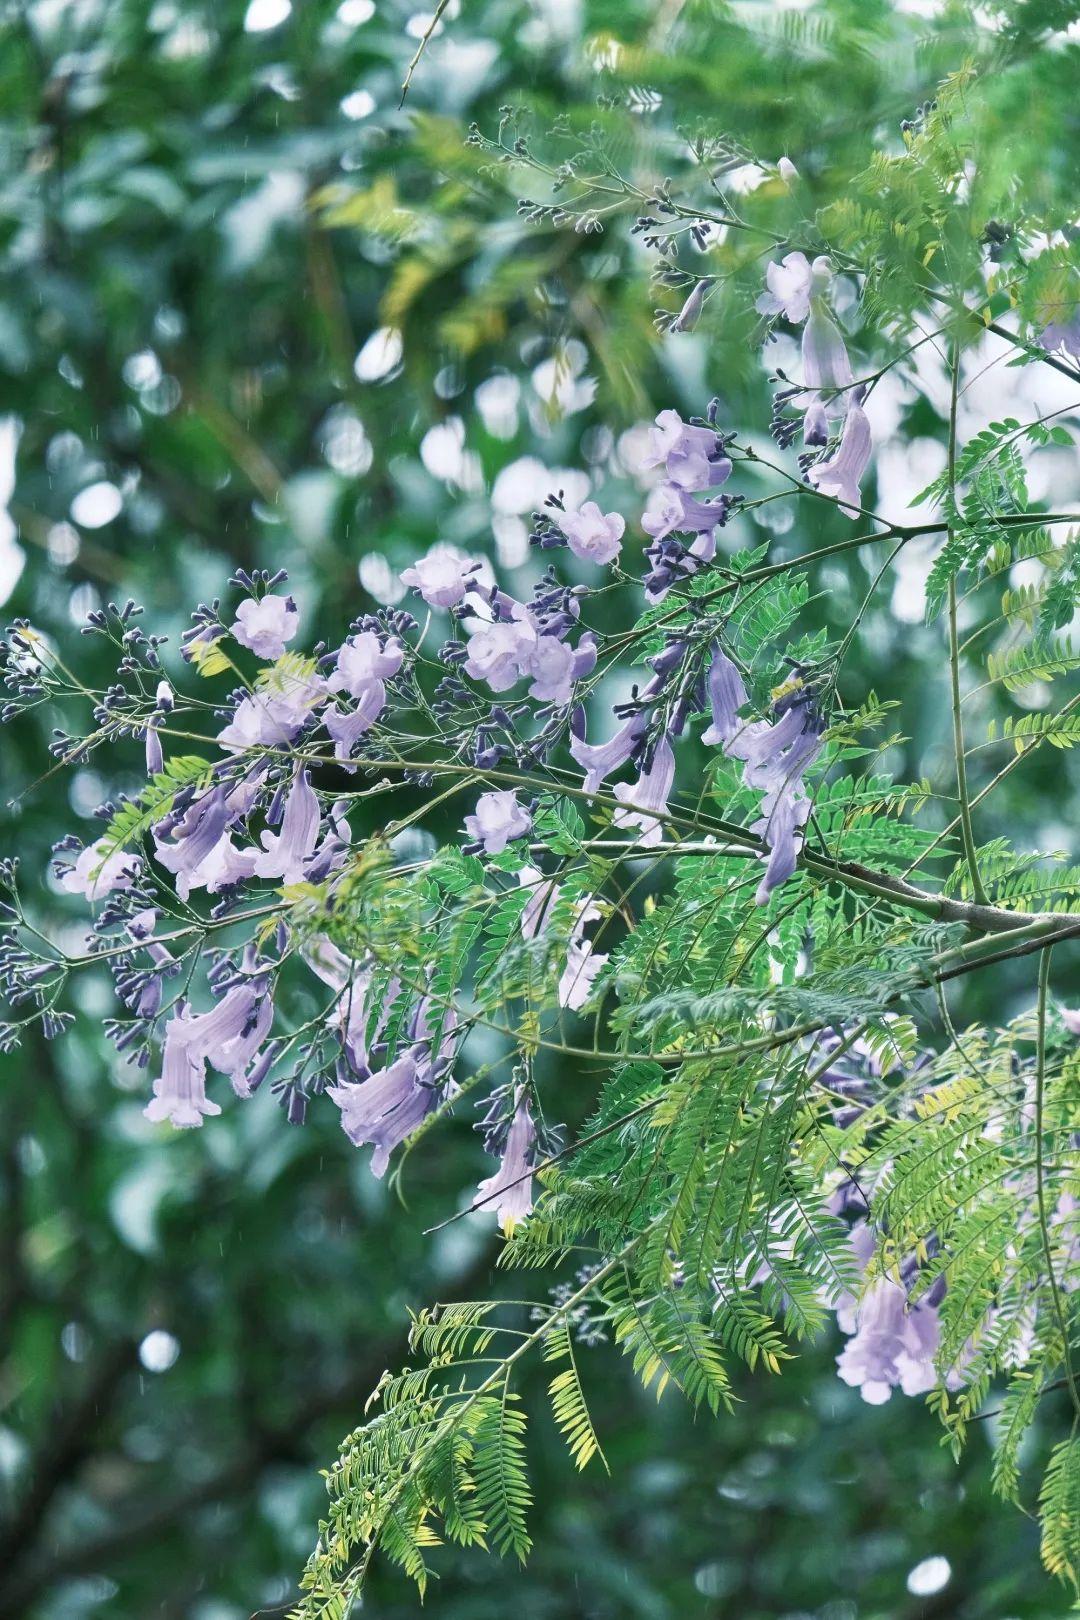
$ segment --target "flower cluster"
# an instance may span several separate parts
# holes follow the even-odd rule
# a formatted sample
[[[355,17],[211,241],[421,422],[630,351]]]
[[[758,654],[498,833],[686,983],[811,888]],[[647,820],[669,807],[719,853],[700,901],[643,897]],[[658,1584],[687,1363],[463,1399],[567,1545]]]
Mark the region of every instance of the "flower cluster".
[[[602,640],[581,622],[591,586],[564,584],[550,566],[524,601],[505,592],[481,561],[438,544],[400,576],[428,617],[390,609],[355,620],[338,647],[296,650],[303,618],[283,572],[237,572],[235,605],[200,603],[180,644],[181,659],[202,677],[229,675],[240,682],[218,708],[187,697],[161,673],[160,640],[142,632],[135,603],[94,612],[86,628],[117,648],[118,682],[94,699],[95,742],[127,736],[143,741],[148,784],[143,795],[100,806],[101,831],[83,844],[67,838],[55,849],[54,878],[62,894],[81,896],[94,911],[88,951],[108,963],[125,1014],[106,1026],[120,1051],[154,1075],[147,1117],[186,1129],[221,1111],[206,1089],[210,1074],[227,1076],[237,1097],[250,1097],[267,1079],[291,1122],[302,1122],[311,1099],[326,1090],[351,1141],[374,1147],[373,1173],[383,1175],[391,1152],[454,1095],[453,1067],[470,1020],[459,1020],[454,989],[435,994],[428,967],[415,982],[391,977],[369,943],[350,955],[297,909],[302,896],[316,896],[325,913],[358,858],[351,816],[357,795],[332,785],[359,772],[375,784],[390,759],[401,781],[423,784],[449,760],[481,789],[462,817],[462,854],[480,857],[494,878],[526,890],[519,937],[553,968],[553,1004],[578,1013],[600,996],[610,953],[597,944],[614,910],[608,899],[550,876],[534,831],[545,790],[532,776],[564,748],[619,846],[650,853],[668,838],[679,745],[693,716],[712,711],[702,740],[738,762],[760,809],[746,836],[766,861],[757,897],[762,904],[794,871],[810,804],[804,777],[821,752],[825,722],[804,671],[774,692],[768,718],[746,718],[747,687],[724,647],[720,616],[666,632],[645,661],[649,674],[616,708],[609,741],[587,741],[586,706],[604,669]],[[740,501],[720,488],[732,477],[731,437],[718,430],[716,400],[702,419],[663,410],[651,430],[646,466],[661,473],[641,520],[647,538],[643,594],[652,607],[715,560],[718,534]],[[8,997],[57,1034],[66,1020],[54,1007],[66,974],[65,959],[26,942],[18,899],[5,908],[4,974]],[[590,568],[621,567],[626,521],[590,500],[571,510],[556,496],[535,517],[533,541],[541,550],[564,546]],[[536,1136],[528,1086],[505,1107],[505,1132],[487,1135],[504,1164],[483,1186],[505,1224],[523,1214]],[[0,649],[12,715],[67,690],[63,668],[26,623],[17,623]],[[792,319],[806,319],[819,388],[827,387],[822,352],[841,340],[821,306],[824,272],[816,265],[808,282],[791,258],[769,272],[770,299]],[[330,995],[322,1015],[296,1030],[274,1031],[284,965],[301,962]],[[431,621],[449,625],[434,692],[424,691],[425,641]],[[170,733],[194,736],[203,727],[214,757],[168,752]],[[82,758],[91,741],[58,733],[54,751],[64,760]],[[436,736],[410,728],[414,715],[434,719]],[[193,971],[205,956],[205,994]],[[849,403],[845,441],[858,408]]]
[[[831,261],[823,255],[809,261],[803,252],[793,252],[766,267],[767,289],[756,302],[758,311],[772,320],[780,317],[801,328],[802,383],[777,393],[773,433],[782,446],[791,443],[799,424],[783,414],[785,406],[801,409],[803,444],[811,453],[802,462],[806,478],[820,493],[833,497],[850,516],[856,516],[862,507],[860,487],[872,454],[871,427],[864,408],[866,387],[856,384],[845,340],[830,309],[828,295],[834,272]],[[816,453],[828,445],[839,423],[840,438],[830,454],[820,457]]]

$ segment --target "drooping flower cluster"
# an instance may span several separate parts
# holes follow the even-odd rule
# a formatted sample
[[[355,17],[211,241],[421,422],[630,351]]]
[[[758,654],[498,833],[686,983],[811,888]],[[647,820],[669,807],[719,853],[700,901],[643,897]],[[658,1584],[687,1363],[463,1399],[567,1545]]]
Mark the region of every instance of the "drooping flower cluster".
[[[601,991],[610,952],[597,948],[613,911],[604,894],[565,885],[542,870],[544,842],[534,834],[545,795],[513,784],[566,748],[619,847],[652,853],[667,839],[679,744],[692,716],[712,707],[706,741],[743,762],[745,784],[760,795],[760,815],[750,830],[767,862],[758,897],[763,901],[793,871],[808,810],[804,774],[820,752],[823,723],[808,686],[797,680],[775,697],[771,719],[743,721],[747,692],[708,622],[671,631],[645,660],[649,675],[615,709],[615,732],[606,743],[586,739],[586,706],[600,669],[601,641],[581,621],[590,586],[564,584],[549,567],[524,600],[501,590],[482,561],[437,544],[400,576],[434,619],[450,620],[433,698],[421,689],[418,649],[426,633],[411,612],[387,610],[357,619],[333,650],[297,651],[302,614],[283,574],[238,572],[236,605],[199,604],[180,655],[200,676],[239,675],[241,682],[217,709],[191,702],[160,672],[160,639],[142,633],[135,604],[94,612],[87,629],[118,647],[120,681],[94,702],[97,736],[142,739],[149,785],[137,802],[102,805],[103,830],[84,845],[69,838],[56,848],[56,883],[94,907],[90,952],[105,954],[125,1013],[107,1026],[119,1050],[154,1076],[147,1117],[190,1128],[218,1112],[207,1079],[222,1074],[244,1098],[267,1082],[292,1122],[302,1122],[312,1099],[326,1089],[352,1142],[374,1146],[373,1171],[383,1175],[391,1152],[454,1095],[453,1065],[468,1026],[459,1024],[453,996],[434,999],[429,983],[386,980],[385,965],[366,946],[351,958],[292,910],[307,895],[331,896],[356,859],[351,795],[323,783],[363,771],[366,780],[394,764],[401,781],[424,784],[442,763],[427,760],[407,717],[430,713],[446,753],[480,789],[461,817],[463,854],[478,854],[495,877],[528,888],[519,933],[552,970],[553,1004],[580,1013]],[[651,432],[646,467],[661,472],[645,511],[645,599],[655,605],[715,559],[718,534],[740,500],[719,490],[732,477],[731,437],[718,430],[716,401],[700,420],[661,411]],[[570,508],[556,495],[535,518],[533,540],[541,550],[564,546],[589,569],[622,566],[626,520],[591,500]],[[65,688],[42,643],[20,623],[2,648],[12,712]],[[53,1007],[65,966],[20,944],[5,956],[8,989],[32,1003],[52,1034],[65,1024]],[[274,1034],[283,964],[304,962],[330,996],[322,1015],[294,1034]],[[533,1147],[529,1095],[523,1090],[509,1113],[503,1154],[520,1171]],[[171,730],[190,738],[197,723],[214,757],[166,754]],[[240,944],[210,952],[209,934],[252,917],[261,921]],[[78,759],[86,743],[58,733],[56,754]],[[508,1191],[499,1218],[518,1219],[526,1196]],[[780,280],[788,311],[814,305]],[[193,973],[206,948],[205,992]],[[498,1176],[484,1185],[503,1198]]]
[[[732,462],[725,452],[725,441],[714,425],[715,401],[707,421],[685,423],[675,410],[661,411],[651,432],[645,466],[663,468],[663,479],[654,489],[641,522],[652,542],[645,552],[650,568],[643,581],[647,600],[654,603],[662,600],[676,583],[690,578],[716,556],[718,530],[726,524],[738,499],[725,494],[712,498],[705,493],[724,484],[732,473]],[[677,536],[690,534],[695,537],[688,545]]]
[[[760,819],[751,828],[761,839],[767,853],[766,869],[756,896],[760,904],[794,872],[811,803],[803,785],[806,771],[820,753],[823,743],[823,722],[812,693],[799,678],[774,692],[773,721],[745,722],[738,713],[746,705],[747,695],[741,674],[722,648],[717,647],[708,677],[712,720],[702,740],[720,745],[727,757],[744,762],[743,783],[762,794]]]
[[[871,427],[864,408],[865,388],[856,384],[845,339],[830,309],[828,295],[834,272],[831,261],[823,255],[811,261],[801,252],[793,252],[766,267],[767,290],[757,300],[757,310],[771,319],[780,317],[801,328],[802,383],[782,390],[775,397],[773,431],[778,442],[786,447],[793,439],[799,422],[782,414],[792,404],[802,411],[803,444],[812,453],[829,444],[831,434],[840,426],[840,438],[831,455],[816,460],[813,455],[801,458],[806,478],[821,493],[836,499],[848,516],[855,516],[862,507],[860,485],[869,464],[872,448]]]

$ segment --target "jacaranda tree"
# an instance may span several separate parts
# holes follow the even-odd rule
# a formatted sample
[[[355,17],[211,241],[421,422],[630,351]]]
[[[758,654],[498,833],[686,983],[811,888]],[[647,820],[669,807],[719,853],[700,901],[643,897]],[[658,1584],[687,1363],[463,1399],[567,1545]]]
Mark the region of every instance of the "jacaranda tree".
[[[488,210],[509,215],[573,291],[548,367],[552,413],[580,390],[602,301],[586,309],[589,254],[636,266],[638,314],[675,359],[715,336],[768,384],[770,419],[742,421],[724,375],[683,376],[651,423],[596,425],[580,458],[506,521],[495,549],[438,537],[369,583],[371,603],[309,615],[285,568],[239,565],[172,643],[134,599],[91,606],[80,642],[18,617],[3,640],[7,721],[49,714],[54,764],[113,778],[92,836],[64,836],[54,849],[54,889],[81,902],[81,937],[43,916],[41,873],[3,864],[3,1045],[65,1037],[78,975],[108,969],[116,1002],[105,1028],[163,1134],[276,1101],[282,1130],[328,1116],[401,1192],[443,1138],[475,1129],[489,1162],[456,1221],[479,1213],[504,1234],[492,1289],[412,1314],[407,1365],[381,1376],[325,1478],[329,1498],[292,1614],[345,1620],[380,1556],[426,1587],[444,1541],[527,1558],[532,1494],[522,1369],[538,1359],[573,1468],[608,1466],[589,1398],[591,1349],[618,1346],[629,1377],[726,1418],[739,1363],[771,1379],[810,1341],[837,1335],[836,1376],[870,1404],[922,1397],[958,1456],[975,1426],[990,1423],[993,1489],[1016,1502],[1036,1488],[1045,1568],[1080,1592],[1080,998],[1080,865],[1072,848],[1080,539],[1074,429],[1080,373],[1073,45],[1022,5],[976,21],[948,7],[939,32],[956,65],[834,172],[827,142],[768,152],[648,84],[612,34],[591,41],[605,80],[598,107],[546,120],[511,105],[469,130],[454,161]],[[407,348],[409,310],[436,272],[396,199],[339,185],[309,199],[330,225],[391,236],[395,316],[375,333],[366,374],[394,374]],[[445,432],[460,489],[475,478],[460,417]],[[569,1064],[580,1096],[569,1126],[552,1109]],[[420,34],[414,79],[426,70],[425,41],[455,25],[444,5]],[[920,622],[933,653],[919,661],[901,643]],[[503,341],[497,319],[462,350]]]

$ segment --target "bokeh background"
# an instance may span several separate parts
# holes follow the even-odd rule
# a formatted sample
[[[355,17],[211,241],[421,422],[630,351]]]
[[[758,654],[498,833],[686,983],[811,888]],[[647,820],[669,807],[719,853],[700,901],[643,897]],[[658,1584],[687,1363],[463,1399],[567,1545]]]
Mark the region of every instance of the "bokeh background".
[[[716,300],[697,334],[659,340],[649,260],[622,206],[598,235],[529,227],[515,205],[536,181],[465,142],[471,121],[494,136],[505,104],[527,111],[542,137],[563,117],[580,135],[595,121],[620,169],[652,187],[697,127],[721,129],[765,161],[795,156],[809,207],[831,198],[968,53],[1004,49],[1029,89],[1001,119],[1002,162],[1038,154],[1044,183],[1067,194],[1077,179],[1075,7],[1046,0],[1000,8],[865,0],[806,6],[663,0],[451,0],[399,110],[401,77],[431,17],[401,0],[16,0],[0,19],[0,521],[0,602],[65,646],[96,686],[110,673],[77,626],[99,601],[134,596],[174,648],[194,602],[221,592],[234,565],[286,567],[310,629],[329,638],[373,604],[397,600],[396,571],[437,539],[488,555],[519,596],[537,571],[527,544],[527,516],[551,488],[633,499],[642,424],[666,405],[697,412],[718,392],[727,422],[764,436],[770,397],[748,300]],[[43,1620],[231,1620],[288,1603],[322,1506],[319,1474],[385,1366],[402,1358],[407,1308],[489,1289],[497,1242],[486,1217],[423,1233],[470,1197],[482,1159],[467,1120],[425,1140],[395,1192],[373,1182],[328,1109],[290,1130],[269,1096],[229,1109],[202,1132],[172,1135],[141,1118],[145,1077],[119,1066],[101,1033],[109,985],[89,975],[78,983],[74,1033],[0,1058],[0,1615]],[[1068,1606],[1040,1570],[1033,1523],[991,1498],[983,1433],[957,1467],[919,1401],[870,1409],[836,1379],[829,1341],[774,1378],[741,1379],[737,1412],[715,1423],[643,1394],[609,1346],[588,1357],[585,1375],[614,1476],[573,1477],[551,1424],[535,1423],[536,1548],[528,1569],[449,1552],[426,1606],[443,1620],[554,1616],[1051,1620]],[[18,849],[37,912],[60,937],[77,915],[46,879],[49,848],[116,789],[140,785],[139,748],[49,776],[44,715],[3,733],[0,849]],[[942,708],[911,696],[940,655],[936,631],[922,626],[921,560],[916,552],[868,615],[844,696],[854,705],[873,687],[905,699],[892,766],[914,778],[942,771]],[[876,463],[881,503],[895,513],[940,467],[940,381],[928,350],[921,390],[900,381],[877,396],[888,436]],[[1073,765],[1057,754],[1023,774],[998,814],[1055,840],[1067,836]],[[803,551],[840,532],[835,518],[775,505],[732,526],[729,542]],[[815,614],[843,627],[867,584],[859,571],[820,567]],[[989,381],[966,400],[967,426],[1031,385],[988,350]],[[377,1570],[366,1601],[372,1614],[396,1620],[417,1610],[412,1589]],[[1045,451],[1037,474],[1059,507],[1077,496],[1075,452]],[[554,1114],[580,1120],[592,1100],[566,1067],[550,1078]]]

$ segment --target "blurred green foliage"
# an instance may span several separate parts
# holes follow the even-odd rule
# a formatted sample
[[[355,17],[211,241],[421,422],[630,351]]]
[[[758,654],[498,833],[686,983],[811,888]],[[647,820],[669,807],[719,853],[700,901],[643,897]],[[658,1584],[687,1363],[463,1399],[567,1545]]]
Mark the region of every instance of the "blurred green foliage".
[[[899,149],[898,124],[970,57],[997,76],[987,105],[1000,128],[999,190],[1032,176],[1049,217],[1076,193],[1076,6],[1047,0],[981,9],[847,0],[803,8],[712,0],[471,0],[450,6],[399,109],[399,85],[425,20],[394,0],[253,0],[38,0],[7,6],[0,27],[0,405],[22,425],[11,514],[19,534],[0,553],[6,607],[69,646],[89,606],[132,593],[175,644],[193,601],[217,592],[233,565],[287,567],[305,611],[328,636],[389,592],[391,572],[436,538],[494,552],[514,590],[533,567],[521,538],[533,463],[619,479],[613,435],[674,402],[694,410],[719,391],[728,421],[762,433],[770,405],[748,300],[717,300],[695,338],[657,340],[650,258],[630,233],[635,210],[621,197],[600,234],[533,227],[516,213],[517,196],[550,201],[541,175],[465,143],[470,122],[494,139],[504,104],[554,167],[598,125],[606,151],[643,194],[686,167],[686,140],[707,127],[770,164],[786,151],[800,166],[803,212],[842,196],[877,146]],[[289,1601],[322,1501],[317,1474],[385,1365],[399,1361],[406,1307],[487,1289],[497,1244],[485,1218],[422,1234],[468,1197],[480,1159],[465,1122],[426,1142],[404,1174],[405,1205],[373,1181],[331,1118],[289,1132],[266,1096],[194,1136],[164,1137],[140,1119],[145,1077],[119,1069],[96,1025],[109,1009],[105,980],[86,979],[78,1031],[58,1048],[31,1045],[3,1060],[5,1126],[0,1143],[0,1613],[17,1617],[227,1620]],[[672,1396],[656,1407],[602,1349],[585,1373],[616,1483],[597,1473],[573,1485],[555,1432],[537,1424],[535,1551],[528,1570],[451,1554],[428,1604],[448,1617],[524,1616],[955,1617],[1051,1617],[1062,1603],[1039,1570],[1033,1526],[991,1498],[982,1444],[954,1467],[930,1415],[912,1401],[871,1411],[837,1381],[829,1343],[775,1380],[744,1380],[734,1418],[696,1424]],[[47,723],[4,733],[1,845],[44,874],[51,842],[83,823],[104,790],[94,771],[42,777]],[[933,634],[878,609],[868,617],[860,682],[903,689],[938,651]],[[1000,802],[1002,824],[1077,787],[1071,760],[1053,753]],[[904,708],[906,772],[933,772],[945,716]],[[816,572],[822,618],[845,625],[866,582],[825,566]],[[938,424],[930,401],[908,398],[898,408],[897,437],[917,444]],[[377,1571],[369,1603],[385,1617],[414,1613],[413,1592]],[[931,1598],[907,1593],[909,1570],[933,1556],[949,1559],[952,1580]],[[563,1072],[552,1109],[579,1121],[592,1100]],[[828,520],[800,513],[797,533],[771,538],[810,551]],[[42,879],[39,905],[53,928],[73,917]],[[98,685],[107,672],[85,642],[74,646]],[[139,784],[135,750],[109,786]],[[739,273],[757,274],[760,248],[741,249]],[[771,534],[745,518],[739,542]]]

